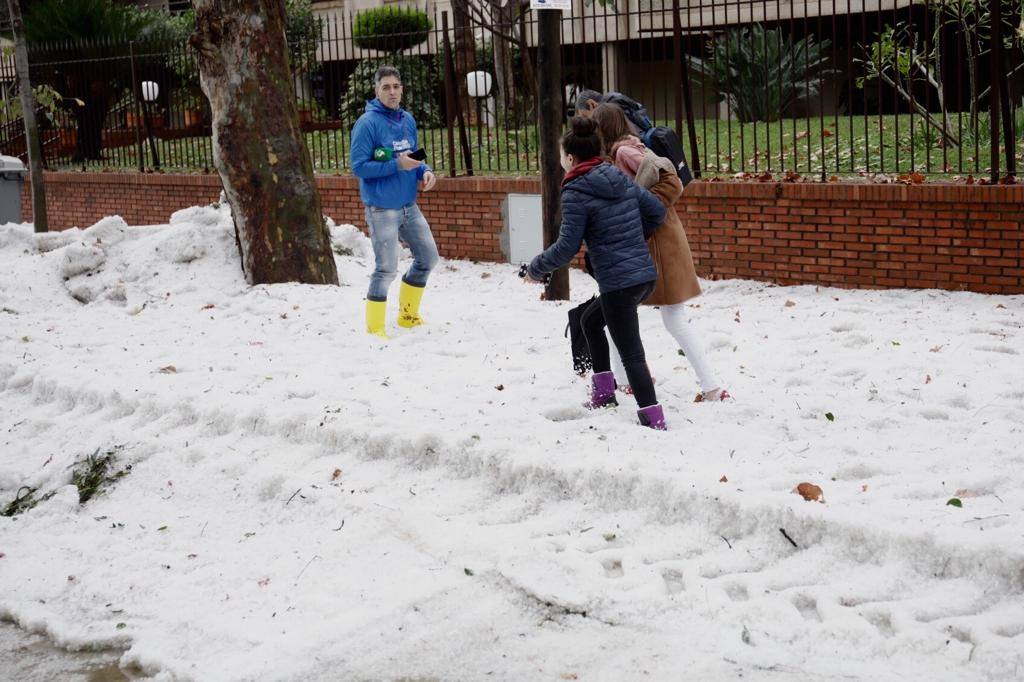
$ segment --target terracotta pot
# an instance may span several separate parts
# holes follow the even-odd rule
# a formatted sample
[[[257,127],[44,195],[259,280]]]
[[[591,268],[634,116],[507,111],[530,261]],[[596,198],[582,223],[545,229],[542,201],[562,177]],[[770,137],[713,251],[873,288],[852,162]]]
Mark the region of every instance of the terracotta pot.
[[[60,129],[59,132],[60,145],[61,151],[65,153],[73,151],[77,145],[77,129]]]
[[[187,128],[194,128],[201,127],[203,123],[203,111],[200,109],[184,109],[184,126]]]

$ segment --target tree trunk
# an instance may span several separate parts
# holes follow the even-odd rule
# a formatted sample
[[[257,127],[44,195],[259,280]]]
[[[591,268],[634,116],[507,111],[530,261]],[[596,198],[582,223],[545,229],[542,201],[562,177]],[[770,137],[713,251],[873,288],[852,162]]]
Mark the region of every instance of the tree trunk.
[[[512,111],[516,113],[512,118],[517,127],[521,119],[513,66],[514,45],[504,37],[514,35],[515,31],[515,21],[518,7],[514,0],[506,0],[503,7],[500,0],[490,0],[492,9],[491,16],[494,23],[498,25],[498,31],[492,34],[492,41],[497,84],[503,107],[506,112]]]
[[[250,284],[288,282],[339,284],[327,227],[324,223],[310,157],[302,137],[286,46],[284,0],[194,0],[197,29],[190,42],[197,49],[202,88],[211,103],[214,161],[232,210],[244,274]]]
[[[454,48],[454,58],[459,100],[462,108],[466,113],[471,125],[477,123],[476,106],[468,94],[466,75],[476,68],[475,42],[468,4],[468,0],[452,0],[453,17],[455,33]]]
[[[35,232],[48,232],[48,220],[43,173],[43,161],[38,128],[35,113],[36,105],[30,78],[28,56],[19,0],[7,0],[15,42],[15,65],[18,78],[30,172],[34,228]]]

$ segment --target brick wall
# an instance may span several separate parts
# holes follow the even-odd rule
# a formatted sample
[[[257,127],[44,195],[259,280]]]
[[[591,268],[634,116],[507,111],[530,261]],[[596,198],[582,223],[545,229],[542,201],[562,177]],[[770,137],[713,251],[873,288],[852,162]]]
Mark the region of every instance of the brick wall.
[[[1024,293],[1024,186],[825,184],[698,182],[691,185],[677,207],[683,219],[701,276],[721,278],[742,277],[788,284],[821,284],[845,287],[896,287],[961,289],[995,293]],[[90,225],[105,215],[119,213],[131,224],[165,223],[173,210],[216,200],[221,189],[217,175],[124,174],[115,173],[47,173],[51,225],[55,228]],[[540,193],[537,178],[440,178],[436,189],[422,198],[420,205],[431,224],[442,256],[500,262],[501,203],[508,193]],[[318,178],[324,213],[340,223],[353,223],[366,230],[356,181],[352,177],[322,176]],[[31,211],[27,186],[22,198],[22,213],[28,221]]]

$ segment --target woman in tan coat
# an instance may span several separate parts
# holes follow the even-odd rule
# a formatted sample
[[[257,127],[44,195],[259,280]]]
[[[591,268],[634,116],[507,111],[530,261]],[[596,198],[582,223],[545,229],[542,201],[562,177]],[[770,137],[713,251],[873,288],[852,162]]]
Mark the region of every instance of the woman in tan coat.
[[[670,161],[658,156],[644,146],[640,139],[631,134],[626,117],[618,106],[602,103],[590,115],[598,124],[606,154],[619,169],[659,198],[668,209],[663,224],[647,242],[658,273],[656,288],[644,304],[659,306],[665,327],[675,339],[697,374],[701,389],[694,402],[724,400],[730,397],[711,368],[695,328],[689,320],[684,303],[701,293],[690,248],[680,219],[673,207],[684,189]]]

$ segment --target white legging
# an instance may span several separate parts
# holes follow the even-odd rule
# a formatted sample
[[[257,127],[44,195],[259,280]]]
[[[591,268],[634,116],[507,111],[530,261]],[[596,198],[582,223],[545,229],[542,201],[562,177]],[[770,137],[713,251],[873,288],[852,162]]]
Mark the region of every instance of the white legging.
[[[688,319],[685,303],[659,306],[664,326],[677,342],[697,375],[703,393],[722,387],[709,364],[703,346],[699,340],[696,325]],[[609,338],[609,347],[613,372],[621,385],[626,375],[617,349]]]

